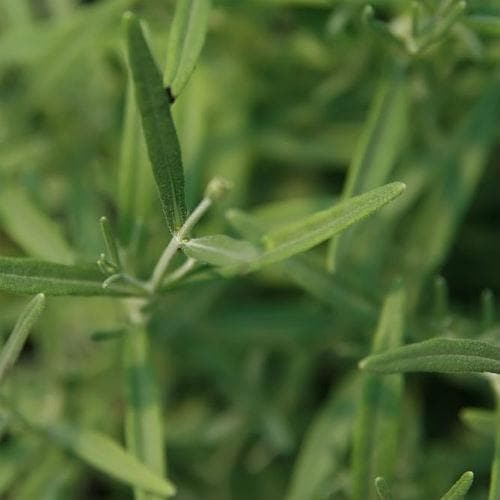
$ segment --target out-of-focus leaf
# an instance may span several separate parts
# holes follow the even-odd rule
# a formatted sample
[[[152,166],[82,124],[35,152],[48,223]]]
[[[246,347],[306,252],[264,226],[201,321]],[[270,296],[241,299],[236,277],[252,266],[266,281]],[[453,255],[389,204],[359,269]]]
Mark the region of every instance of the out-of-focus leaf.
[[[399,440],[399,429],[403,388],[403,379],[401,375],[394,375],[386,377],[366,373],[362,380],[362,387],[357,409],[357,416],[355,426],[352,467],[353,493],[353,500],[367,500],[376,498],[376,491],[374,487],[373,478],[380,476],[392,478],[397,457],[397,452]],[[377,354],[399,347],[402,342],[404,331],[406,299],[404,287],[399,283],[388,295],[385,301],[373,341],[372,353]]]
[[[491,410],[487,410],[479,408],[465,408],[460,411],[460,418],[469,428],[476,432],[490,437],[494,436],[496,420],[495,412]]]
[[[244,240],[237,240],[225,235],[213,235],[204,237],[190,239],[182,245],[183,250],[189,257],[217,266],[223,266],[241,263],[255,258],[260,254],[259,249],[249,242]]]
[[[500,348],[488,343],[476,340],[469,340],[437,338],[397,348],[381,354],[369,356],[360,362],[360,368],[370,371],[384,373],[412,372],[465,373],[476,373],[483,372],[500,373]]]
[[[0,257],[0,290],[12,293],[29,294],[43,293],[47,295],[106,296],[118,296],[141,295],[140,291],[127,285],[115,283],[106,288],[101,287],[104,277],[97,265],[91,264],[70,266],[31,259]]]
[[[161,417],[161,410],[159,393],[150,357],[148,335],[144,328],[139,327],[128,330],[124,338],[124,363],[126,380],[127,404],[125,419],[125,430],[127,446],[138,459],[161,477],[165,474],[164,443],[164,438]],[[144,485],[136,484],[135,493],[137,500],[155,500],[159,497],[148,495]]]
[[[19,317],[11,334],[0,352],[0,382],[10,368],[14,365],[29,334],[35,322],[37,321],[45,306],[45,296],[42,294],[37,294],[27,305]]]
[[[210,0],[185,0],[177,3],[174,18],[169,37],[166,68],[164,76],[164,82],[171,90],[172,96],[176,98],[181,93],[188,81],[190,76],[194,69],[204,43],[208,25],[208,21],[211,5]]]
[[[459,500],[465,497],[471,486],[474,478],[473,472],[467,471],[456,481],[446,494],[441,497],[441,500]]]
[[[162,497],[169,497],[175,493],[175,489],[171,483],[154,472],[140,462],[110,438],[100,433],[72,426],[68,424],[57,424],[43,430],[52,441],[75,455],[87,464],[116,479],[131,485],[156,494]]]
[[[74,260],[74,254],[57,225],[48,217],[30,200],[25,191],[19,188],[9,186],[0,193],[0,219],[3,228],[18,245],[32,257],[70,265]]]
[[[288,500],[299,500],[319,498],[328,490],[328,480],[337,473],[347,452],[350,441],[355,411],[355,399],[352,395],[358,392],[361,379],[357,376],[351,376],[332,392],[327,401],[325,407],[318,412],[308,429],[296,460],[286,498]]]
[[[169,99],[164,89],[161,75],[146,41],[138,18],[133,13],[126,13],[124,17],[129,63],[135,87],[137,102],[140,113],[149,156],[165,216],[171,232],[175,233],[182,225],[186,219],[187,212],[185,203],[184,182],[184,176],[179,143],[171,114]]]
[[[378,477],[376,478],[375,479],[375,488],[380,500],[393,500],[393,496],[391,492],[387,483],[383,477]]]
[[[148,162],[146,148],[142,131],[140,118],[135,100],[133,84],[129,79],[125,104],[125,111],[121,147],[118,189],[119,236],[124,246],[128,246],[141,225],[144,221],[149,204],[149,196],[152,192],[154,183]]]
[[[388,77],[384,79],[374,99],[370,113],[348,172],[347,179],[342,194],[344,200],[387,182],[396,159],[403,146],[407,123],[407,83],[404,71],[400,68],[396,68]],[[328,255],[327,266],[330,270],[334,269],[343,236],[331,241]]]

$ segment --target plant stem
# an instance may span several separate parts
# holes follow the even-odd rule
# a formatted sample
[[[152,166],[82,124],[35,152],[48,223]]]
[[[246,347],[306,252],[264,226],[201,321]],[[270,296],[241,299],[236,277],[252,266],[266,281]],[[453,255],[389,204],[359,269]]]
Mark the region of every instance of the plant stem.
[[[148,333],[146,327],[147,319],[143,309],[147,303],[142,300],[127,300],[126,305],[130,321],[130,327],[124,336],[124,364],[127,398],[127,406],[125,420],[125,432],[128,449],[143,463],[163,477],[166,472],[166,463],[164,449],[164,436],[160,398],[150,352]],[[160,500],[158,496],[136,488],[134,494],[136,500]]]
[[[492,384],[495,394],[496,403],[495,428],[495,446],[494,459],[492,463],[490,486],[488,500],[500,500],[500,377],[497,375],[490,375]]]
[[[209,208],[212,203],[212,199],[208,197],[204,197],[179,230],[172,238],[157,263],[151,277],[146,286],[151,293],[155,293],[161,285],[171,261],[180,247],[183,239],[185,238]]]

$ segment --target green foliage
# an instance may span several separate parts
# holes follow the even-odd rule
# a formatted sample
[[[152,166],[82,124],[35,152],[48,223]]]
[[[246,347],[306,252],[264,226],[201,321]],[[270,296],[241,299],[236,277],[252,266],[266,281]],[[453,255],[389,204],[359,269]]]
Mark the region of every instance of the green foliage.
[[[33,325],[37,321],[45,306],[45,297],[42,293],[33,298],[21,313],[11,334],[0,352],[0,382],[6,373],[16,361],[27,338]]]
[[[124,17],[124,22],[130,68],[134,83],[138,107],[141,117],[148,152],[166,219],[172,234],[179,230],[186,218],[186,212],[184,188],[184,178],[180,148],[174,124],[171,116],[169,99],[165,92],[160,72],[156,64],[146,41],[139,21],[133,13],[127,13]]]
[[[155,500],[160,498],[334,500],[500,499],[500,358],[497,301],[500,285],[498,214],[499,85],[500,9],[494,0],[353,1],[303,0],[248,1],[170,0],[0,0],[0,338],[0,497],[16,500],[77,500],[85,498]],[[35,295],[26,306],[23,294]]]
[[[464,498],[471,486],[473,481],[474,475],[471,471],[468,471],[463,474],[449,490],[446,494],[441,497],[441,500],[458,500]]]
[[[171,94],[174,99],[179,96],[186,85],[194,69],[204,43],[208,25],[208,20],[211,4],[210,0],[189,0],[177,3],[175,15],[170,31],[167,55],[167,62],[164,77],[164,82],[170,90]]]
[[[385,353],[371,356],[360,362],[360,368],[371,371],[386,373],[396,373],[416,371],[450,373],[454,372],[465,373],[487,372],[500,373],[500,349],[483,341],[438,338],[425,341],[391,350]]]

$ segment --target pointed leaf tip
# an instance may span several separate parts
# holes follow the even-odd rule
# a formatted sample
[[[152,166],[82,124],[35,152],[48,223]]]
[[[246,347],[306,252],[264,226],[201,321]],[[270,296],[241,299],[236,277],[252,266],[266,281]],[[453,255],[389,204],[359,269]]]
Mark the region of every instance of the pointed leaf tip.
[[[184,181],[184,175],[180,147],[174,122],[171,113],[169,99],[165,92],[162,77],[146,39],[139,19],[134,14],[124,15],[125,34],[128,56],[128,60],[134,85],[136,99],[141,118],[142,125],[149,158],[152,168],[164,214],[171,233],[176,233],[185,221],[187,217],[187,210],[185,202]]]

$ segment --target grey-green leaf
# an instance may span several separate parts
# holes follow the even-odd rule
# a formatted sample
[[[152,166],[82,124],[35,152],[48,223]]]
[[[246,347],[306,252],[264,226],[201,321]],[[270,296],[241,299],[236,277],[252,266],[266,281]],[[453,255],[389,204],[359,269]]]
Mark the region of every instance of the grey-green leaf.
[[[213,235],[204,237],[191,239],[183,244],[183,250],[191,258],[217,266],[222,266],[236,264],[254,259],[260,254],[259,249],[249,242],[244,240],[238,240],[225,235]]]
[[[474,475],[472,471],[467,471],[456,481],[446,494],[441,497],[441,500],[459,500],[465,497],[471,486],[473,481]]]
[[[177,3],[174,18],[169,37],[166,68],[164,76],[164,82],[170,88],[172,96],[176,98],[181,93],[188,81],[194,69],[204,43],[206,35],[211,4],[210,0],[182,0]]]
[[[370,371],[385,373],[411,372],[468,373],[488,372],[500,373],[500,349],[488,343],[476,340],[447,339],[438,338],[393,349],[385,353],[367,357],[360,362],[360,368]]]
[[[137,102],[140,113],[149,157],[152,167],[164,213],[171,232],[175,233],[182,225],[186,218],[184,176],[179,142],[171,113],[169,99],[163,87],[162,77],[147,43],[138,18],[130,12],[123,16],[127,43],[129,63],[134,83]]]
[[[303,252],[319,244],[369,216],[400,195],[405,190],[405,185],[400,182],[394,182],[373,190],[340,203],[329,209],[317,213],[265,235],[263,240],[268,250],[261,258],[264,263],[270,263],[287,258],[295,254]]]
[[[35,322],[37,321],[45,306],[45,296],[42,294],[38,294],[26,306],[19,317],[11,334],[7,340],[0,353],[0,383],[8,370],[14,365],[29,334]]]
[[[32,294],[43,293],[47,295],[108,296],[127,296],[139,294],[137,289],[123,283],[114,283],[106,289],[102,287],[104,276],[96,264],[70,266],[31,259],[0,257],[0,290],[20,294]]]
[[[175,492],[174,486],[167,480],[153,472],[124,449],[117,443],[108,437],[100,433],[83,429],[66,424],[60,424],[44,429],[50,439],[69,451],[86,463],[106,474],[126,483],[165,497],[172,496]]]

